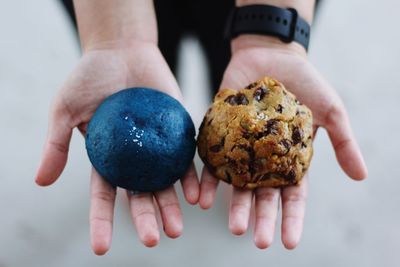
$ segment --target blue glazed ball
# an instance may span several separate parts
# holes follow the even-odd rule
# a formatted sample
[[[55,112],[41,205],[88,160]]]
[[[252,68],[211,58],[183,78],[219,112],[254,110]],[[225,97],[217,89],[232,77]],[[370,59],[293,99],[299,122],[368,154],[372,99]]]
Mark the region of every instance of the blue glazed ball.
[[[185,174],[193,159],[195,151],[195,129],[189,114],[179,102],[170,96],[155,90],[146,88],[129,88],[121,91],[108,97],[97,109],[88,125],[86,139],[86,148],[90,161],[99,174],[107,180],[110,184],[134,191],[151,192],[161,190],[173,184]]]

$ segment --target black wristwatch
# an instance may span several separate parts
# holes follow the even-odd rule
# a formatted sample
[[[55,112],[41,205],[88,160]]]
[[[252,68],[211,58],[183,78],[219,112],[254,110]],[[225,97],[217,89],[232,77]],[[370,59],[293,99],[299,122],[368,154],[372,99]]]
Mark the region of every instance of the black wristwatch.
[[[258,34],[275,36],[279,38],[284,42],[288,43],[294,41],[300,43],[307,51],[310,37],[310,25],[305,20],[300,17],[295,9],[291,8],[286,9],[268,5],[248,5],[250,6],[234,7],[229,16],[225,30],[225,38],[234,38],[241,34]]]

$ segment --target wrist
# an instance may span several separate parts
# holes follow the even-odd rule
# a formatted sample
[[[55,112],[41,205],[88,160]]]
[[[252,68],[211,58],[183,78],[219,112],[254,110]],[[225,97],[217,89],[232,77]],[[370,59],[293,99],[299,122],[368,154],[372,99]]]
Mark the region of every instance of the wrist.
[[[231,46],[232,54],[238,53],[238,51],[255,48],[264,48],[269,50],[273,50],[282,52],[292,54],[306,58],[307,56],[307,52],[305,48],[300,44],[295,42],[287,43],[282,42],[279,38],[272,36],[268,36],[253,34],[244,34],[240,35],[231,41]]]
[[[266,48],[299,55],[306,58],[307,52],[303,45],[300,44],[300,42],[292,41],[288,43],[283,41],[278,37],[270,35],[256,34],[246,34],[242,33],[231,41],[232,53],[234,53],[239,50],[254,48]],[[307,22],[305,23],[311,24],[314,8],[315,0],[305,0],[301,1],[287,0],[236,0],[236,6],[241,7],[251,5],[270,5],[284,9],[293,8],[297,11],[298,16]]]
[[[113,33],[104,32],[100,32],[97,34],[92,34],[83,38],[81,36],[81,46],[84,53],[90,51],[94,50],[117,49],[125,49],[137,46],[137,45],[145,43],[149,45],[157,46],[157,38],[152,36],[137,34],[119,34],[115,32]]]
[[[132,43],[141,42],[151,43],[157,45],[157,28],[153,2],[146,0],[74,0],[75,11],[77,16],[78,26],[82,49],[85,51],[102,48],[122,48],[131,46]]]
[[[157,43],[156,42],[135,38],[117,38],[113,40],[112,39],[106,40],[98,40],[85,44],[85,46],[82,45],[83,54],[93,51],[106,50],[121,51],[129,49],[135,49],[150,48],[154,47],[158,49]]]

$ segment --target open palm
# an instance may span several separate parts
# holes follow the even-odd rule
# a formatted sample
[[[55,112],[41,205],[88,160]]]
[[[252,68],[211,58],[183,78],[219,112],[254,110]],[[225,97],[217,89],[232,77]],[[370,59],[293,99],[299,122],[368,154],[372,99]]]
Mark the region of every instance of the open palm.
[[[130,46],[117,48],[107,47],[85,52],[78,65],[67,80],[54,101],[50,115],[48,135],[41,163],[37,172],[36,181],[39,185],[45,186],[53,183],[61,174],[66,164],[70,139],[71,139],[72,131],[76,126],[84,136],[87,125],[96,109],[105,98],[120,90],[131,87],[149,87],[158,89],[183,102],[177,83],[158,49],[155,45],[148,43],[136,43]],[[165,233],[172,238],[179,237],[183,228],[181,211],[175,190],[172,186],[159,192],[152,193],[128,194],[131,215],[140,239],[146,246],[155,246],[159,240],[159,232],[156,218],[156,214],[159,209]],[[93,168],[91,178],[91,203],[90,218],[92,246],[96,254],[103,254],[109,249],[111,242],[114,203],[116,194],[116,190],[101,178]],[[181,181],[186,200],[192,204],[196,204],[199,196],[199,185],[193,165]]]
[[[225,73],[222,83],[221,88],[239,89],[254,81],[266,76],[270,76],[281,81],[287,89],[296,95],[298,99],[309,107],[313,111],[315,133],[319,126],[327,130],[336,154],[339,163],[344,171],[353,179],[360,180],[366,177],[367,171],[361,154],[351,130],[349,120],[342,102],[334,90],[321,76],[305,57],[296,53],[274,48],[256,47],[252,48],[245,48],[235,51]],[[256,219],[254,235],[254,241],[259,248],[265,248],[272,244],[280,199],[282,199],[282,241],[286,248],[294,248],[298,243],[301,236],[307,191],[307,178],[306,176],[300,186],[293,186],[282,188],[259,188],[253,191],[233,189],[229,220],[229,227],[232,233],[240,235],[247,230],[249,218],[254,196],[255,215]],[[204,167],[201,180],[200,207],[209,208],[213,202],[218,182]]]

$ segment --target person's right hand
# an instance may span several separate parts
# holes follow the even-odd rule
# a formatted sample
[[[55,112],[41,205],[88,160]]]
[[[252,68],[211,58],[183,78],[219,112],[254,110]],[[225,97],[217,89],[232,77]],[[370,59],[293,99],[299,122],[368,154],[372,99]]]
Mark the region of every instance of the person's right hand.
[[[125,44],[109,42],[91,48],[85,52],[79,63],[54,100],[50,115],[48,135],[43,154],[36,178],[36,184],[43,186],[52,185],[62,173],[66,163],[72,131],[76,126],[84,136],[88,123],[99,104],[108,96],[122,89],[133,87],[149,87],[158,89],[168,94],[182,102],[182,98],[176,81],[155,43],[141,41]],[[162,191],[153,193],[128,194],[131,214],[139,237],[143,244],[149,247],[154,246],[159,242],[159,232],[156,217],[157,210],[159,210],[166,235],[172,238],[176,238],[181,234],[183,226],[180,207],[175,190],[173,186]],[[100,255],[106,253],[111,243],[114,204],[116,194],[116,190],[99,176],[97,172],[93,169],[91,176],[91,200],[90,217],[91,239],[92,247],[95,253]],[[184,194],[187,201],[191,204],[196,204],[199,197],[199,184],[193,165],[181,180]]]

